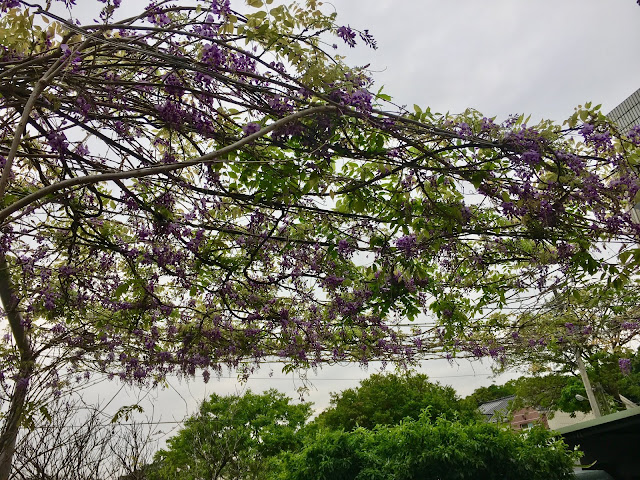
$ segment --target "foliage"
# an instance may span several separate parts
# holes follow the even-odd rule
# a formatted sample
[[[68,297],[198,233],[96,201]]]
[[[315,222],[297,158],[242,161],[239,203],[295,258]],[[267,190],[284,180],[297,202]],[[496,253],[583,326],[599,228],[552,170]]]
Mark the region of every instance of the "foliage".
[[[594,367],[607,356],[625,357],[632,354],[630,347],[636,339],[640,328],[638,320],[640,296],[640,288],[630,285],[621,290],[601,282],[593,282],[587,284],[573,285],[569,284],[555,292],[553,297],[516,315],[498,314],[494,316],[494,333],[500,331],[511,340],[502,342],[510,350],[505,366],[528,365],[541,370],[550,365],[561,371],[570,372],[575,371],[575,356],[578,349],[585,363]]]
[[[502,385],[491,384],[489,387],[479,387],[471,394],[464,399],[471,402],[477,406],[495,400],[516,394],[516,389],[512,381]]]
[[[573,411],[589,411],[589,406],[575,399],[576,394],[587,395],[578,377],[577,356],[581,357],[596,391],[602,411],[609,412],[625,408],[620,394],[632,399],[637,397],[637,378],[624,371],[629,368],[635,355],[632,350],[638,334],[638,305],[640,290],[630,286],[622,290],[600,283],[590,283],[579,288],[567,286],[564,290],[555,292],[553,298],[538,307],[529,308],[526,312],[511,316],[504,314],[493,315],[493,330],[490,334],[494,341],[504,334],[501,344],[509,353],[498,367],[501,370],[516,366],[528,366],[534,376],[520,378],[516,384],[519,397],[526,402],[553,410]]]
[[[632,248],[640,231],[626,212],[636,202],[639,131],[620,132],[590,103],[576,111],[564,128],[546,121],[532,127],[520,116],[499,123],[472,110],[446,117],[415,105],[411,111],[395,107],[383,92],[372,92],[370,73],[324,51],[333,41],[376,46],[368,32],[341,25],[314,0],[274,6],[260,0],[232,6],[228,0],[179,5],[160,0],[135,13],[124,12],[120,1],[64,2],[68,12],[59,17],[49,1],[4,0],[0,6],[0,292],[9,333],[0,347],[0,389],[9,406],[0,433],[0,479],[6,479],[18,430],[37,403],[28,401],[35,385],[58,393],[97,372],[126,382],[158,384],[171,372],[207,379],[226,365],[251,369],[266,358],[281,360],[289,368],[314,366],[324,362],[391,360],[407,363],[424,356],[474,355],[504,360],[509,350],[502,340],[476,334],[494,319],[488,313],[533,295],[545,299],[568,281],[601,274],[616,289],[631,281],[640,253]],[[602,259],[601,243],[612,239],[622,243],[621,262]],[[78,8],[95,9],[94,24],[83,24]],[[425,314],[431,321],[406,326]]]
[[[586,393],[580,377],[557,374],[548,374],[539,376],[521,377],[512,382],[516,396],[514,407],[518,408],[531,406],[545,410],[551,414],[558,410],[570,413],[579,412],[590,412],[589,402],[576,400],[576,393],[586,398]]]
[[[203,402],[198,413],[187,420],[184,427],[174,436],[167,441],[167,448],[158,452],[153,467],[153,475],[161,479],[196,479],[205,478],[215,480],[225,478],[266,478],[270,459],[282,452],[301,448],[300,429],[311,413],[309,404],[304,403],[292,405],[289,398],[273,389],[262,394],[254,394],[249,391],[241,396],[236,395],[224,396],[212,395],[209,400]]]
[[[632,357],[617,358],[619,369],[616,373],[620,373],[623,377],[617,380],[617,385],[619,392],[637,404],[640,404],[640,350],[639,348]]]
[[[386,374],[375,374],[360,382],[359,387],[332,394],[330,406],[320,414],[316,421],[321,426],[331,429],[341,429],[349,431],[357,427],[372,429],[379,425],[395,425],[407,418],[416,419],[422,415],[434,419],[441,416],[451,420],[458,419],[464,422],[477,420],[478,416],[473,405],[459,399],[452,387],[429,382],[427,376],[423,374],[407,373],[402,375]]]
[[[513,407],[518,408],[530,406],[543,409],[548,412],[562,411],[570,413],[591,411],[584,386],[579,376],[565,373],[543,373],[532,376],[522,376],[515,380],[511,380],[501,386],[493,385],[476,389],[466,400],[474,401],[478,404],[509,395],[515,395]],[[620,395],[637,404],[640,403],[640,363],[637,353],[630,358],[598,355],[600,360],[594,367],[588,367],[588,374],[596,389],[596,397],[605,414],[626,409],[625,402],[621,400]],[[629,358],[629,370],[623,373],[620,368],[620,361]],[[576,395],[582,396],[585,400],[577,400]]]
[[[346,480],[475,479],[479,478],[492,479],[518,478],[523,479],[573,479],[572,467],[575,456],[561,440],[554,439],[549,432],[535,426],[524,435],[492,424],[478,423],[464,424],[440,418],[434,423],[424,416],[417,420],[406,421],[399,425],[368,430],[360,428],[350,432],[340,431],[325,431],[320,434],[299,453],[289,455],[278,478],[282,480],[299,480],[311,478],[319,480]]]
[[[626,403],[622,400],[621,395],[635,404],[640,403],[640,379],[637,354],[621,358],[615,355],[601,353],[591,357],[587,372],[595,390],[596,398],[604,414],[626,409]],[[539,405],[552,410],[559,410],[570,413],[581,411],[586,412],[591,410],[588,402],[576,399],[576,394],[586,398],[585,388],[580,378],[574,375],[550,374],[538,377],[522,378],[517,381],[517,389],[519,397],[531,402],[539,402],[530,404]],[[620,360],[629,360],[629,371],[622,371],[620,367]]]

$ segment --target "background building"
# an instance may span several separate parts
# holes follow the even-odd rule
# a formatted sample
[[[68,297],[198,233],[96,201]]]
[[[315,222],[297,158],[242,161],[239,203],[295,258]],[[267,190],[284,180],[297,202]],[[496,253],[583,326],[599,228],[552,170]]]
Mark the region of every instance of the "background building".
[[[633,126],[640,125],[640,89],[638,89],[611,111],[608,115],[609,118],[615,122],[624,133],[628,132]]]

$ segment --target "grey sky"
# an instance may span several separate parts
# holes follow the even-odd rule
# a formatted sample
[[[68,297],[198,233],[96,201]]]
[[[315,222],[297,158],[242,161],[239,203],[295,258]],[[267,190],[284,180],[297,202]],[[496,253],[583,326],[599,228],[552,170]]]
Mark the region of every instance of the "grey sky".
[[[572,114],[574,107],[587,101],[603,104],[604,111],[609,111],[640,86],[640,6],[633,0],[490,0],[479,2],[475,0],[377,0],[344,0],[333,2],[338,14],[338,23],[350,24],[353,28],[368,29],[378,41],[379,50],[375,51],[360,47],[346,53],[357,65],[370,63],[377,83],[402,104],[428,106],[436,111],[458,113],[470,106],[487,115],[501,119],[512,113],[530,113],[535,118],[545,118],[560,121]]]

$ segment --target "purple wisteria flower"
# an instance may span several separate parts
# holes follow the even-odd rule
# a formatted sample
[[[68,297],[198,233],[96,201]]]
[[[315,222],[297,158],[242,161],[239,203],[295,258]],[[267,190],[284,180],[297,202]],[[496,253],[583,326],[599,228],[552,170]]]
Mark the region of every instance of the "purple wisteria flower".
[[[0,2],[0,11],[5,12],[10,9],[12,8],[19,7],[21,3],[17,0],[5,0]]]
[[[629,139],[634,145],[639,146],[640,146],[640,125],[633,126],[630,130],[627,135]]]
[[[350,26],[342,26],[337,29],[337,35],[342,38],[344,42],[352,48],[356,46],[355,36],[356,38],[356,33],[352,30]]]
[[[631,372],[631,359],[627,358],[623,358],[619,359],[619,368],[623,375],[629,375]]]
[[[415,254],[416,242],[416,237],[415,233],[410,235],[406,235],[396,240],[396,247],[400,250],[402,250],[407,257],[411,257]]]
[[[337,249],[338,253],[343,256],[346,257],[350,255],[354,252],[355,248],[354,247],[348,240],[342,239],[338,241]]]
[[[365,43],[367,45],[373,49],[377,49],[377,43],[373,36],[371,35],[367,29],[364,30],[364,31],[360,33],[360,37]]]
[[[251,122],[242,127],[242,131],[244,132],[245,136],[249,136],[261,130],[261,125],[255,122]]]
[[[47,141],[52,150],[56,152],[62,153],[68,148],[68,144],[66,136],[61,132],[49,132],[47,135]]]

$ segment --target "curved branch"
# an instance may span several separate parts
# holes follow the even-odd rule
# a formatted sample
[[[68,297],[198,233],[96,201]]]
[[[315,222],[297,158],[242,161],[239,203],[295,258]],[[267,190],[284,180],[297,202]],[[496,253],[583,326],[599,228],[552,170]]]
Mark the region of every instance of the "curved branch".
[[[140,178],[179,170],[196,165],[214,162],[218,157],[234,151],[264,136],[268,133],[288,123],[304,117],[319,113],[338,111],[338,107],[330,106],[311,107],[278,120],[256,132],[232,144],[210,153],[191,160],[174,164],[167,164],[124,171],[114,171],[80,177],[70,178],[48,186],[22,198],[0,211],[0,221],[4,221],[12,214],[27,206],[47,196],[72,187],[83,185],[90,185],[120,179]]]
[[[0,179],[0,202],[4,198],[12,167],[12,165],[32,111],[40,95],[55,77],[69,62],[75,52],[83,49],[90,43],[88,39],[84,41],[68,56],[62,55],[58,58],[37,82],[25,106],[19,123],[16,129],[9,154],[3,167]],[[60,46],[54,55],[63,53]]]

